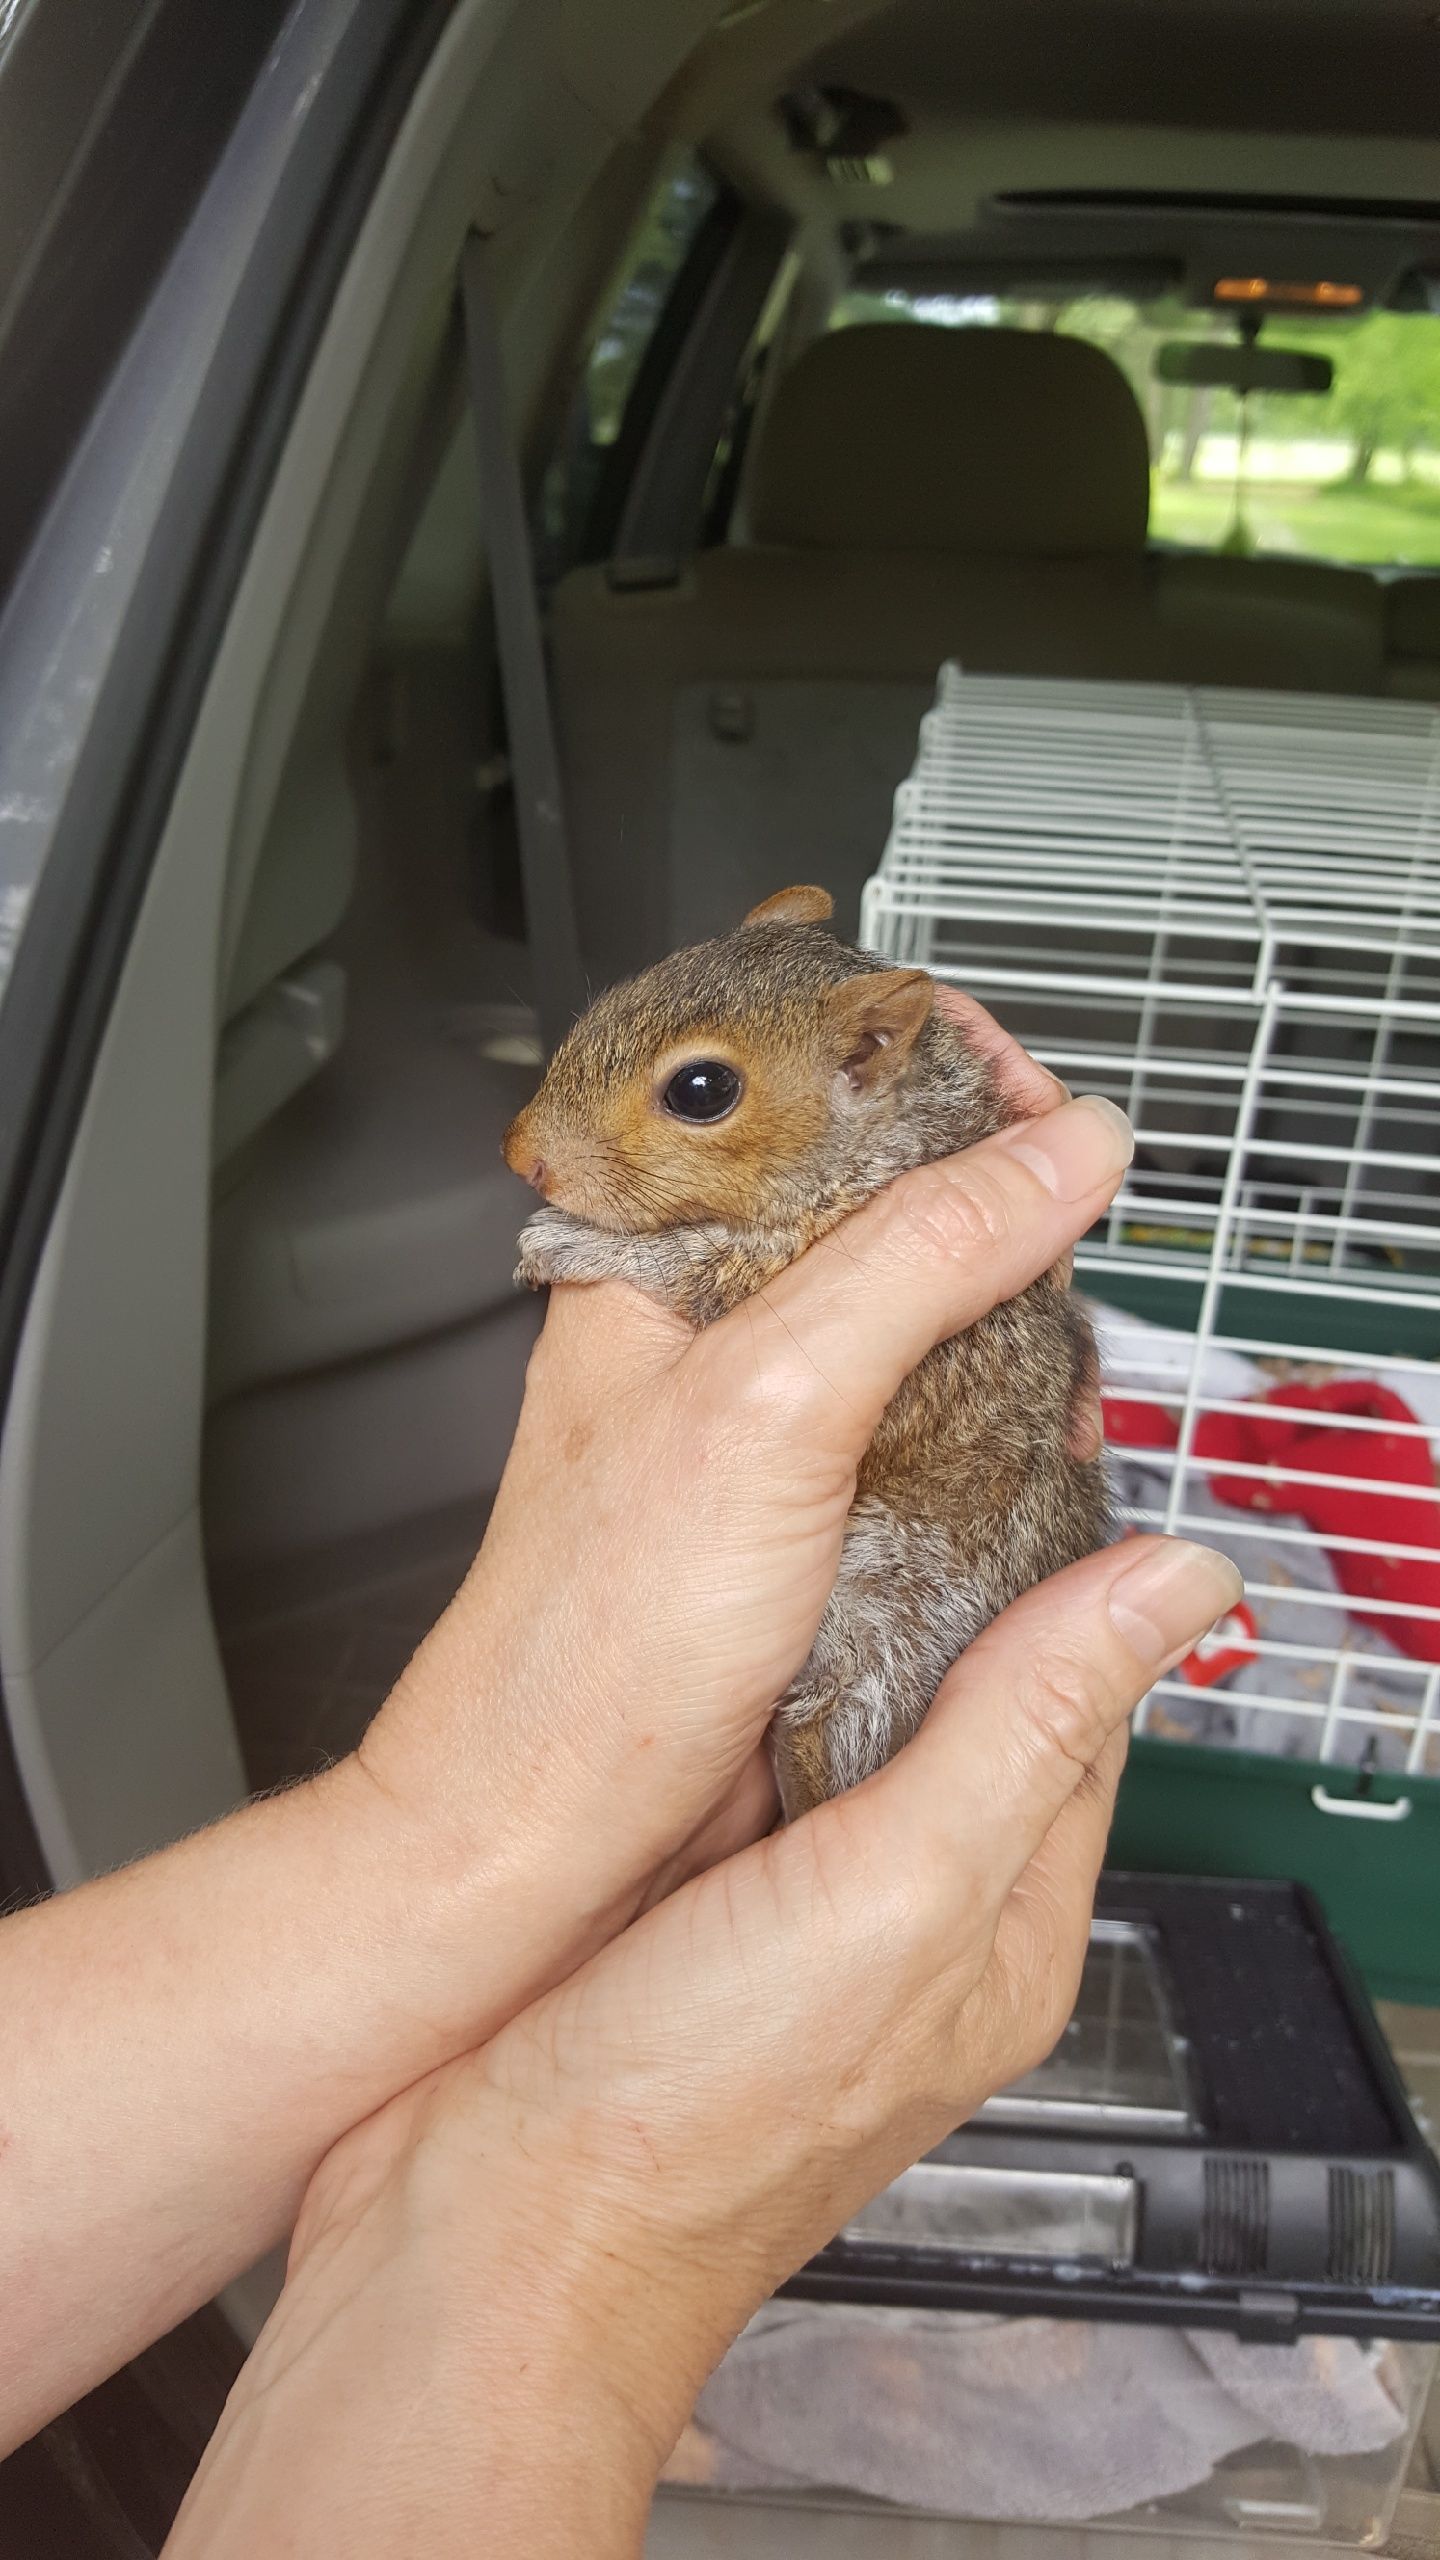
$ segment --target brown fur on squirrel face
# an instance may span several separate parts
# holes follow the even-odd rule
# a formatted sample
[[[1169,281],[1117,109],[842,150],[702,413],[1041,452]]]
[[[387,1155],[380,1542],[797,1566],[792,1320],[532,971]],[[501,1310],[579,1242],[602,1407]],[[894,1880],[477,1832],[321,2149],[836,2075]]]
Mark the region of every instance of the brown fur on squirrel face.
[[[621,1276],[702,1324],[752,1293],[898,1173],[971,1144],[1014,1118],[986,1062],[933,1006],[934,984],[921,970],[891,968],[821,929],[833,906],[823,890],[798,887],[764,902],[732,935],[682,951],[598,998],[560,1047],[536,1097],[505,1134],[505,1157],[546,1199],[522,1233],[518,1277],[533,1285]],[[1102,1465],[1071,1458],[1066,1438],[1078,1388],[1096,1374],[1093,1338],[1077,1304],[1048,1277],[926,1357],[890,1403],[861,1465],[837,1581],[812,1653],[778,1706],[773,1742],[783,1806],[790,1817],[871,1773],[915,1730],[948,1663],[1023,1588],[1105,1542],[1109,1527]]]

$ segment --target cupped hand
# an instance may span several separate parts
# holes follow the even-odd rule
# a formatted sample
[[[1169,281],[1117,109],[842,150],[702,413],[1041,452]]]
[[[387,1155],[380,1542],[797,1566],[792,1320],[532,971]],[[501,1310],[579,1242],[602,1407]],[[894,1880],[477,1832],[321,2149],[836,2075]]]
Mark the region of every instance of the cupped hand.
[[[500,2472],[521,2485],[510,2525],[529,2550],[578,2551],[582,2541],[540,2531],[565,2501],[563,2438],[572,2427],[586,2463],[618,2466],[601,2503],[625,2522],[582,2547],[631,2551],[645,2495],[708,2370],[759,2303],[875,2191],[1050,2049],[1072,2008],[1131,1709],[1149,1684],[1233,1602],[1239,1579],[1226,1558],[1172,1541],[1145,1538],[1087,1560],[1020,1600],[967,1651],[907,1749],[865,1785],[693,1879],[473,2056],[448,2066],[345,2138],[315,2177],[297,2230],[287,2291],[238,2396],[240,2418],[278,2373],[323,2407],[336,2325],[358,2316],[365,2336],[424,2338],[427,2440],[489,2506]],[[394,2489],[403,2451],[376,2443],[358,2456]]]
[[[548,1840],[578,1922],[562,1960],[621,1926],[645,1900],[768,1827],[775,1803],[761,1740],[775,1701],[806,1657],[833,1581],[859,1461],[885,1403],[925,1352],[1051,1268],[1112,1197],[1129,1154],[1128,1126],[1108,1105],[1071,1101],[973,1004],[945,1001],[990,1051],[1027,1119],[970,1151],[900,1178],[758,1295],[700,1334],[621,1283],[555,1290],[527,1381],[524,1409],[485,1543],[467,1582],[370,1731],[361,1756],[371,1775],[433,1829],[437,1856],[503,1824],[519,1860]]]

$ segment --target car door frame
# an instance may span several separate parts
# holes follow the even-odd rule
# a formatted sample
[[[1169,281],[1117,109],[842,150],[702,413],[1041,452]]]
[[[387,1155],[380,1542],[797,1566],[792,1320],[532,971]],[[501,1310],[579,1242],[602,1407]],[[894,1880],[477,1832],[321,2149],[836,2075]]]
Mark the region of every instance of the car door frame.
[[[40,701],[50,669],[32,636],[72,575],[87,505],[128,457],[112,448],[135,428],[119,390],[149,346],[183,354],[184,328],[165,340],[166,303],[206,271],[205,236],[232,221],[245,207],[247,151],[262,184],[261,126],[289,118],[294,129],[274,193],[249,205],[251,234],[209,362],[180,388],[183,425],[117,641],[97,645],[82,717],[57,746],[58,786],[0,1005],[0,1411],[8,1399],[27,1310],[113,995],[214,656],[308,366],[379,172],[454,0],[297,0],[221,37],[196,0],[165,0],[90,66],[97,88],[71,159],[49,169],[57,200],[36,205],[35,253],[8,309],[0,345],[32,354],[7,376],[7,393],[29,381],[44,418],[45,453],[7,521],[9,585],[0,614],[0,701]],[[65,2559],[157,2552],[240,2361],[239,2340],[212,2308],[185,2322],[0,2466],[0,2543]],[[147,188],[133,224],[116,224],[110,191],[117,167],[164,163],[152,132],[158,66],[172,89],[197,38],[212,54],[205,110],[166,182]],[[33,1900],[52,1883],[26,1800],[0,1691],[0,1901]],[[24,95],[34,102],[40,69],[56,70],[42,4],[30,30]],[[75,362],[57,361],[54,296],[74,291]],[[78,324],[108,294],[108,321],[87,331]]]

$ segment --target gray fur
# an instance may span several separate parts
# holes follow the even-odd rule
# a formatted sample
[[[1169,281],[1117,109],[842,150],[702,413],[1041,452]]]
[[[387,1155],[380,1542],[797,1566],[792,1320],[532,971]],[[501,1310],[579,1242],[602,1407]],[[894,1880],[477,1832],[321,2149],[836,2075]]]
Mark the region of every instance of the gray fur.
[[[1102,1465],[1070,1456],[1066,1439],[1079,1388],[1097,1375],[1093,1339],[1076,1302],[1048,1276],[925,1358],[892,1401],[862,1462],[835,1586],[809,1657],[779,1703],[772,1740],[786,1817],[871,1775],[918,1727],[950,1662],[1021,1591],[1106,1542],[1109,1522]],[[523,1229],[517,1277],[531,1285],[622,1278],[702,1325],[763,1287],[813,1241],[899,1174],[972,1144],[1014,1118],[985,1061],[938,1012],[924,1024],[899,1082],[877,1095],[832,1077],[828,1121],[820,1142],[798,1161],[763,1168],[753,1222],[737,1229],[716,1220],[646,1232],[612,1231],[548,1206]],[[638,1041],[651,1040],[657,1057],[699,1023],[742,1020],[752,1041],[855,974],[888,966],[814,927],[774,923],[678,954],[629,985],[606,991],[558,1057],[583,1100],[584,1081],[634,1057]]]
[[[950,1531],[940,1524],[902,1518],[875,1500],[860,1500],[852,1507],[835,1585],[810,1655],[777,1707],[778,1744],[786,1727],[823,1719],[825,1792],[840,1794],[874,1772],[917,1730],[944,1674],[988,1620],[985,1596],[965,1579],[966,1557]],[[805,1792],[795,1787],[787,1753],[779,1746],[775,1759],[783,1809],[788,1819],[805,1809]],[[896,1593],[904,1590],[905,1607],[896,1609]]]

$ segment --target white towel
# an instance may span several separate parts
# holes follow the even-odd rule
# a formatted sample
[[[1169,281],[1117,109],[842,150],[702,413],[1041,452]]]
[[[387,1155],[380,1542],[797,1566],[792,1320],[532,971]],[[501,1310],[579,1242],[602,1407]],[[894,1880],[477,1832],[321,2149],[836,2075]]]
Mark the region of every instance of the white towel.
[[[1245,2347],[1223,2336],[1152,2328],[777,2301],[763,2308],[710,2380],[695,2416],[711,2451],[711,2484],[734,2489],[837,2488],[943,2514],[989,2521],[1092,2522],[1198,2486],[1228,2454],[1275,2435],[1311,2454],[1375,2452],[1398,2439],[1406,2423],[1369,2352],[1345,2340],[1307,2340],[1290,2347]]]

